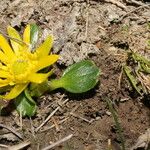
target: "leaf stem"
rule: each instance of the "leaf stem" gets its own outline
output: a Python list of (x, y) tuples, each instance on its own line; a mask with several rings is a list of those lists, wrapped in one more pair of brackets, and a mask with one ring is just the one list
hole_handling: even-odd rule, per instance
[(61, 80), (57, 79), (57, 81), (55, 78), (54, 80), (48, 81), (46, 81), (40, 84), (31, 84), (30, 89), (31, 93), (29, 94), (32, 96), (38, 97), (42, 96), (45, 92), (49, 91), (53, 91), (54, 90), (61, 87)]
[(48, 81), (48, 83), (50, 91), (52, 91), (58, 88), (61, 88), (62, 87), (62, 83), (61, 79), (53, 79), (55, 80)]

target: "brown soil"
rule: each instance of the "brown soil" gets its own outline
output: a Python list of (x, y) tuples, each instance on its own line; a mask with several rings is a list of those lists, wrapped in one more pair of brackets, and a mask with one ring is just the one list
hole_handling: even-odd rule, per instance
[[(3, 33), (6, 33), (6, 26), (10, 24), (21, 32), (27, 23), (37, 23), (42, 30), (43, 34), (41, 40), (47, 35), (52, 33), (55, 37), (55, 41), (53, 49), (53, 53), (60, 54), (61, 58), (56, 66), (56, 72), (59, 76), (66, 66), (83, 59), (90, 59), (94, 61), (97, 66), (101, 69), (102, 73), (99, 78), (100, 82), (93, 90), (83, 94), (75, 95), (58, 90), (52, 93), (48, 93), (37, 100), (38, 110), (37, 115), (32, 118), (24, 118), (21, 120), (18, 114), (14, 111), (8, 115), (0, 117), (1, 123), (14, 129), (23, 136), (23, 141), (29, 140), (31, 144), (26, 150), (39, 150), (71, 134), (74, 134), (71, 139), (52, 149), (59, 150), (108, 150), (108, 141), (111, 140), (112, 150), (117, 150), (121, 149), (120, 144), (121, 142), (118, 136), (114, 121), (106, 102), (107, 97), (113, 102), (118, 114), (124, 136), (126, 149), (130, 149), (136, 142), (139, 136), (149, 128), (150, 124), (150, 112), (148, 103), (145, 104), (145, 99), (137, 95), (135, 91), (129, 85), (124, 75), (120, 78), (122, 65), (126, 62), (127, 56), (127, 51), (130, 49), (136, 51), (150, 59), (150, 52), (147, 46), (147, 40), (150, 39), (150, 29), (148, 29), (148, 21), (150, 21), (150, 7), (142, 7), (130, 13), (129, 12), (145, 4), (140, 1), (136, 1), (137, 3), (118, 1), (122, 8), (114, 3), (103, 1), (89, 0), (58, 0), (54, 1), (46, 0), (30, 0), (26, 1), (20, 0), (6, 0), (0, 2), (0, 28)], [(0, 128), (0, 144), (13, 145), (20, 143), (22, 141), (12, 134), (6, 134), (6, 129)], [(35, 132), (36, 128), (46, 119), (46, 117), (68, 98), (68, 100), (53, 116), (38, 132)], [(59, 128), (54, 127), (48, 130), (45, 130), (56, 122), (63, 120), (63, 119), (68, 118), (57, 127)], [(123, 20), (118, 21), (124, 15)], [(147, 94), (147, 102), (149, 97)], [(119, 80), (122, 83), (119, 85)]]

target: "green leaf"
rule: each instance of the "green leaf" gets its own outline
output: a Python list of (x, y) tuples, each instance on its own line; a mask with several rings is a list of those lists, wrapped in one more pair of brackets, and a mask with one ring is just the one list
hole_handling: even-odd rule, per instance
[(136, 53), (132, 53), (132, 55), (133, 59), (137, 61), (138, 62), (143, 63), (149, 66), (150, 66), (150, 60), (149, 60), (143, 56), (139, 55), (141, 54)]
[(150, 40), (148, 40), (147, 43), (148, 48), (150, 48)]
[(96, 85), (98, 81), (98, 77), (100, 73), (100, 71), (98, 67), (91, 61), (87, 60), (83, 60), (83, 61), (76, 63), (67, 68), (64, 72), (62, 76), (59, 80), (53, 80), (49, 83), (51, 87), (51, 90), (53, 90), (57, 88), (63, 88), (72, 93), (82, 93), (87, 91), (91, 89)]
[(150, 74), (150, 67), (149, 67), (145, 64), (141, 63), (140, 66), (141, 66), (140, 71), (144, 72), (148, 74)]
[(30, 93), (26, 93), (26, 95), (24, 92), (21, 94), (16, 98), (14, 103), (16, 107), (16, 109), (20, 115), (21, 114), (22, 116), (26, 116), (30, 117), (35, 115), (37, 107), (36, 104), (29, 94)]
[(135, 79), (137, 78), (132, 75), (132, 71), (131, 71), (130, 67), (126, 66), (123, 67), (125, 73), (126, 73), (127, 76), (131, 84), (136, 91), (141, 95), (142, 95), (141, 91), (143, 89), (139, 86), (138, 85), (138, 81)]
[(147, 23), (149, 30), (150, 28), (150, 22)]
[(38, 26), (35, 24), (31, 24), (30, 27), (30, 36), (31, 34), (30, 38), (31, 48), (32, 52), (34, 52), (34, 49), (36, 44), (38, 40), (39, 30)]
[(31, 96), (27, 87), (24, 91), (24, 93), (26, 97), (31, 103), (35, 104), (35, 102)]

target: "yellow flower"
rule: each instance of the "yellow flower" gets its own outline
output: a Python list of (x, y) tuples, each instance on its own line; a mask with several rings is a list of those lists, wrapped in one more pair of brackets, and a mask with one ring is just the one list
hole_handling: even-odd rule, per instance
[(47, 73), (39, 73), (40, 70), (51, 65), (57, 61), (59, 56), (57, 55), (49, 55), (53, 42), (53, 40), (52, 36), (48, 36), (44, 42), (36, 49), (34, 53), (31, 52), (30, 43), (30, 34), (31, 26), (27, 25), (23, 34), (23, 41), (21, 38), (18, 32), (13, 28), (9, 26), (7, 29), (8, 34), (11, 38), (10, 42), (11, 46), (9, 44), (7, 40), (0, 33), (0, 88), (5, 87), (11, 87), (11, 90), (6, 95), (2, 95), (1, 98), (8, 100), (13, 99), (19, 95), (28, 85), (30, 83), (35, 83), (39, 84), (43, 82), (51, 75), (52, 71), (50, 71)]

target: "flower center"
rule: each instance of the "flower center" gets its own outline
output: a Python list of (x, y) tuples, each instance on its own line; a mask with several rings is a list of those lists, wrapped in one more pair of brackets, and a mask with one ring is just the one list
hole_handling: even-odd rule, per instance
[(26, 60), (19, 59), (17, 60), (13, 63), (12, 70), (14, 74), (14, 75), (18, 75), (25, 74), (26, 70), (27, 72), (28, 65), (28, 61)]
[(16, 59), (11, 62), (13, 63), (9, 66), (10, 68), (10, 74), (12, 75), (11, 78), (12, 76), (11, 81), (13, 82), (9, 83), (12, 85), (18, 83), (26, 83), (28, 82), (28, 78), (29, 74), (30, 74), (34, 71), (34, 67), (35, 68), (37, 64), (37, 60), (32, 56), (26, 54), (23, 54), (19, 55)]

